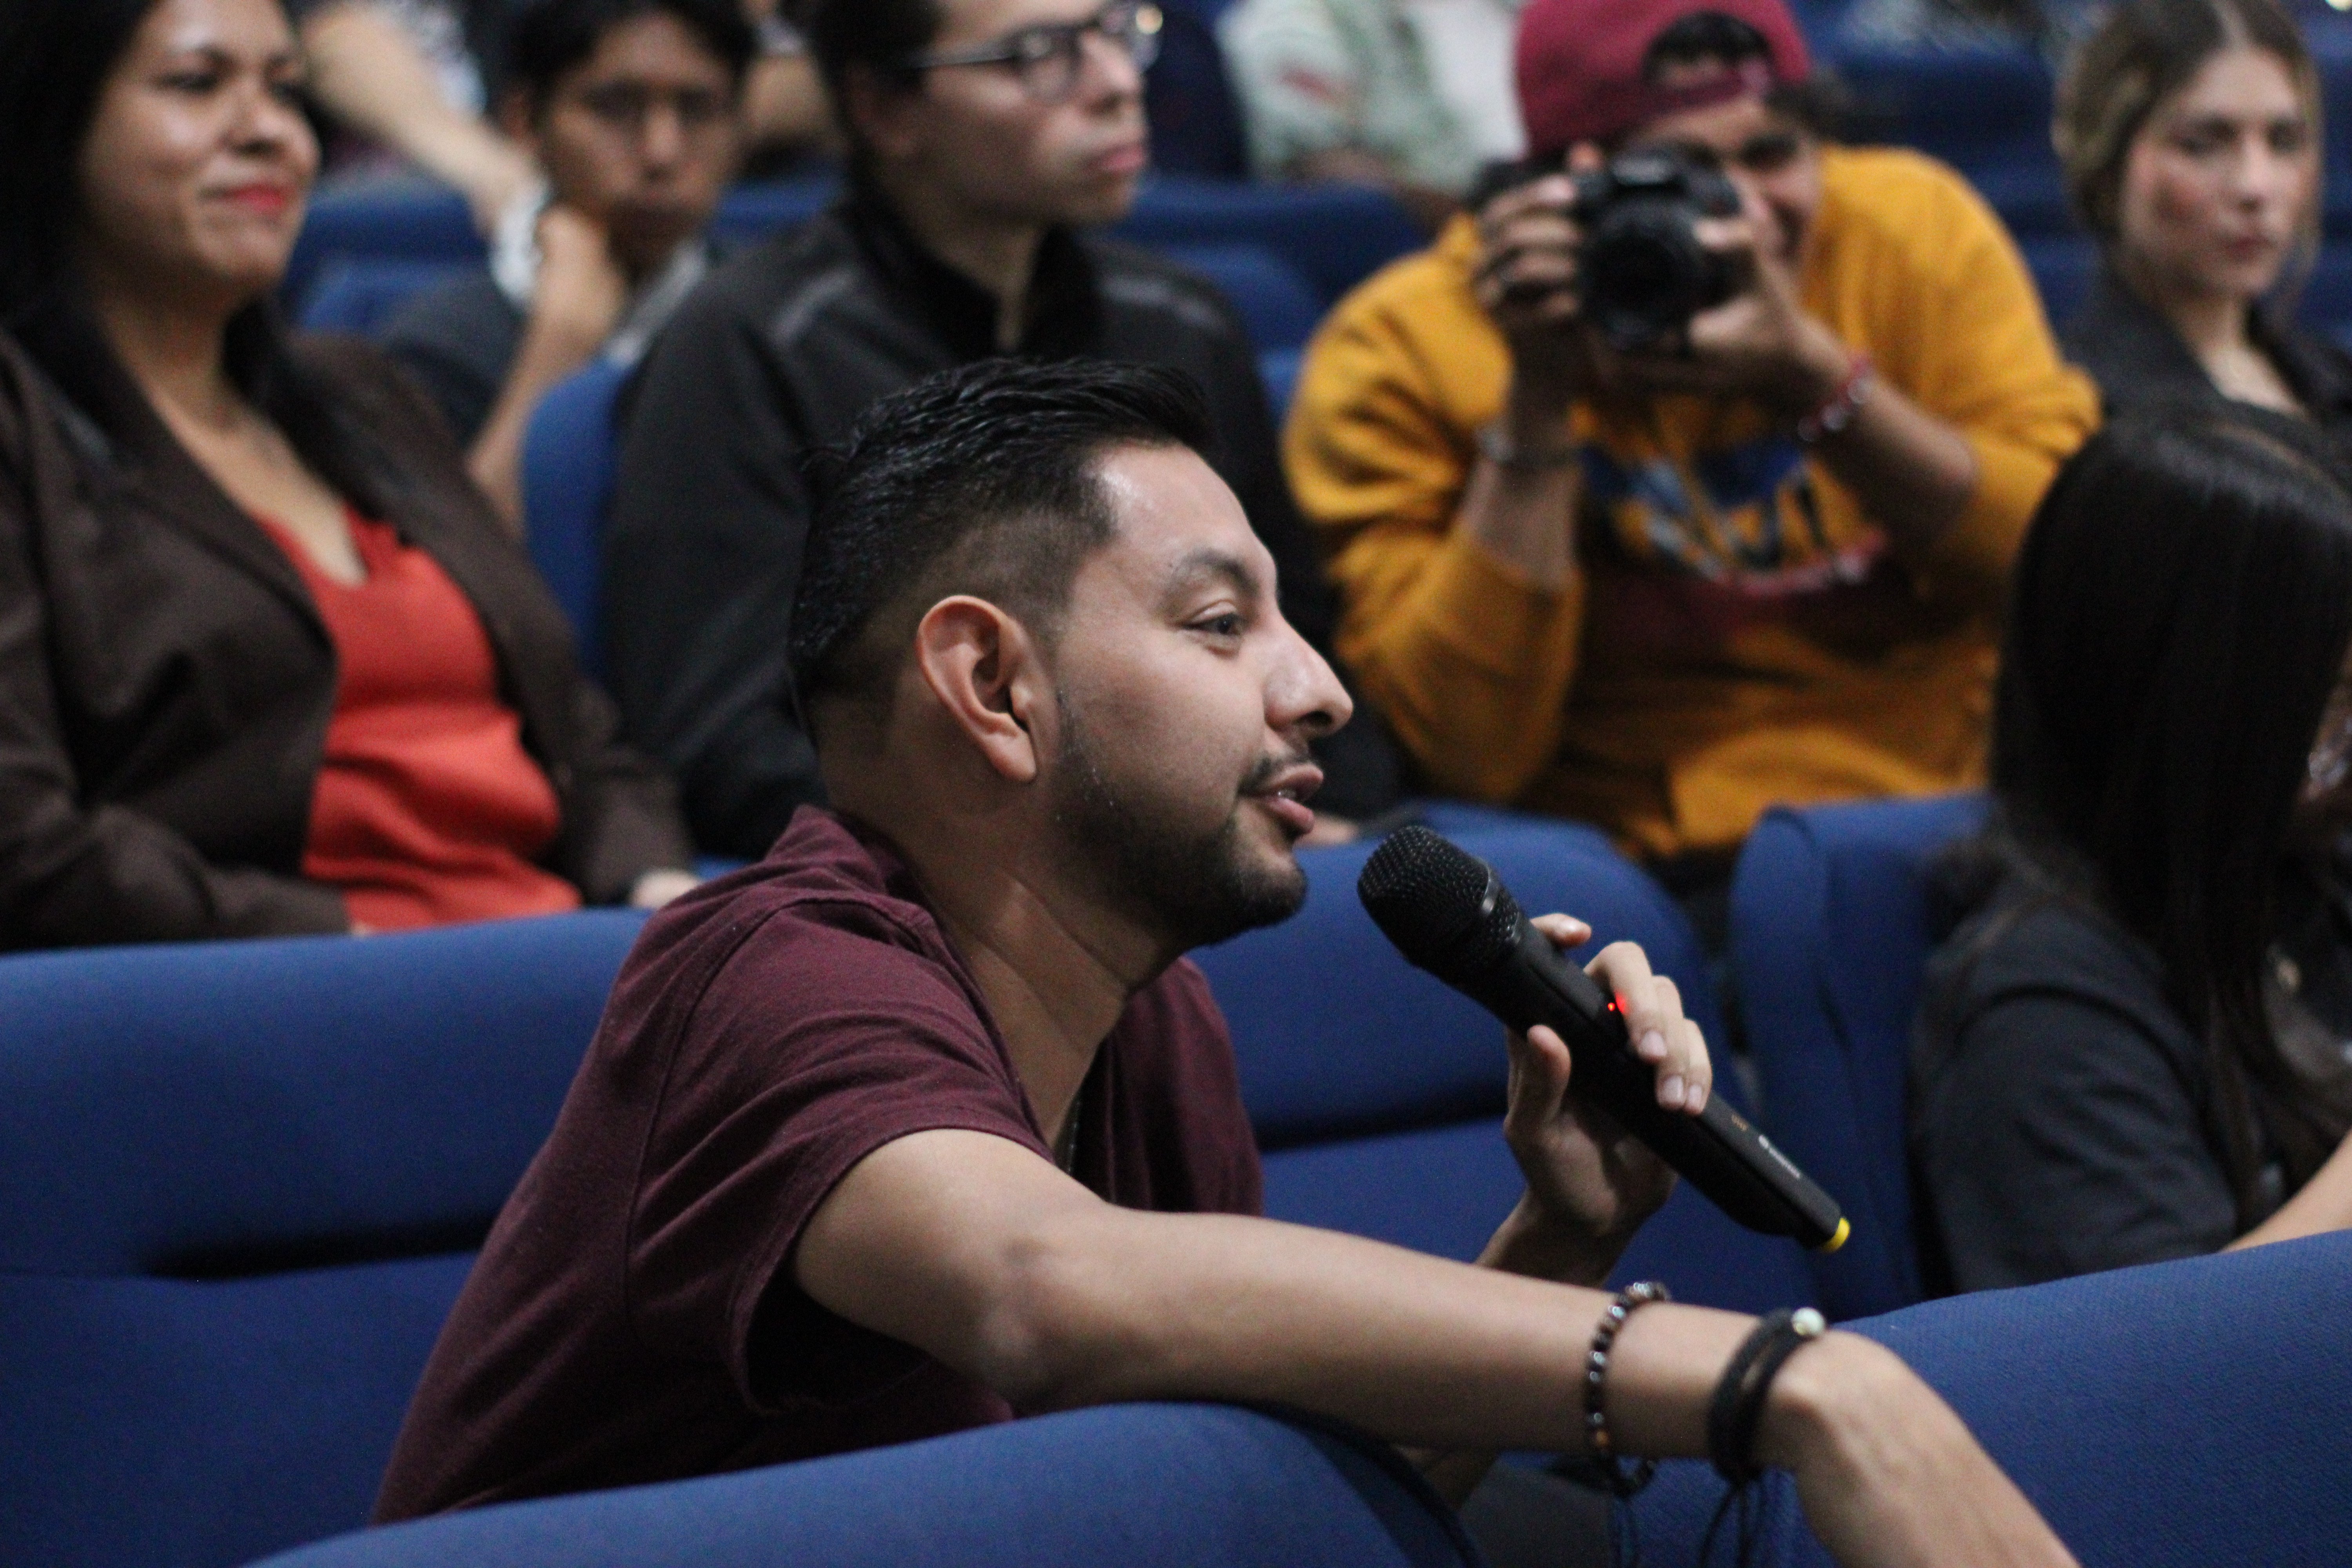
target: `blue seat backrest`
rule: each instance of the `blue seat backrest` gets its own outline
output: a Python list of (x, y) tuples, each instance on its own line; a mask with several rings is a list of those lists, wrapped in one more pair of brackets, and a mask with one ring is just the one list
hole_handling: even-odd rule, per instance
[(632, 1568), (973, 1568), (1018, 1563), (1029, 1568), (1465, 1568), (1476, 1559), (1456, 1522), (1391, 1449), (1224, 1405), (1129, 1405), (1055, 1415), (922, 1442), (726, 1476), (475, 1510), (344, 1538), (271, 1559), (268, 1568), (570, 1568), (626, 1563)]
[[(1263, 1146), (1270, 1150), (1361, 1134), (1395, 1131), (1501, 1113), (1507, 1068), (1500, 1024), (1475, 1004), (1403, 961), (1362, 910), (1354, 884), (1376, 845), (1360, 843), (1305, 855), (1310, 880), (1307, 903), (1297, 918), (1196, 953), (1233, 1026), (1244, 1097)], [(1597, 944), (1622, 939), (1642, 942), (1660, 969), (1675, 976), (1710, 1040), (1722, 1037), (1698, 949), (1681, 911), (1653, 880), (1591, 828), (1474, 807), (1433, 805), (1424, 811), (1427, 824), (1491, 862), (1530, 912), (1564, 909), (1591, 923)]]
[[(2352, 1313), (2343, 1310), (2352, 1269), (2352, 1236), (2339, 1235), (1933, 1302), (1844, 1325), (1890, 1346), (1940, 1393), (2084, 1563), (2095, 1568), (2202, 1568), (2218, 1563), (2319, 1568), (2345, 1562), (2352, 1532), (2352, 1474), (2342, 1435), (2342, 1413), (2352, 1401)], [(1690, 1563), (1722, 1486), (1703, 1464), (1671, 1462), (1638, 1504), (1643, 1546), (1661, 1563)], [(1827, 1568), (1832, 1559), (1799, 1521), (1784, 1473), (1768, 1479), (1768, 1511), (1757, 1568)]]
[(362, 1523), (415, 1382), (484, 1231), (551, 1125), (641, 916), (604, 911), (366, 939), (320, 938), (106, 950), (0, 958), (0, 1559), (113, 1568), (227, 1564)]
[(1217, 286), (1242, 316), (1255, 345), (1261, 350), (1297, 349), (1308, 340), (1322, 314), (1322, 304), (1314, 289), (1290, 263), (1261, 243), (1251, 242), (1210, 245), (1171, 244), (1163, 252), (1171, 258), (1204, 275)]
[(1772, 811), (1761, 821), (1740, 854), (1732, 889), (1732, 942), (1743, 1023), (1761, 1083), (1764, 1116), (1777, 1142), (1843, 1205), (1854, 1231), (1839, 1253), (1812, 1259), (1825, 1309), (1840, 1319), (1891, 1310), (1919, 1299), (1919, 1272), (1913, 1248), (1906, 1136), (1908, 1055), (1923, 971), (1934, 942), (1925, 876), (1935, 855), (1982, 822), (1982, 797), (1963, 795)]
[(487, 250), (464, 198), (451, 189), (424, 180), (361, 186), (324, 193), (312, 199), (279, 290), (297, 320), (323, 268), (342, 260), (435, 262), (452, 267), (482, 260)]
[[(1267, 1211), (1274, 1217), (1339, 1229), (1462, 1260), (1475, 1257), (1517, 1198), (1524, 1183), (1500, 1135), (1507, 1071), (1500, 1024), (1473, 1003), (1403, 962), (1362, 910), (1354, 884), (1373, 846), (1308, 851), (1309, 900), (1297, 919), (1197, 954), (1233, 1026), (1245, 1098), (1265, 1153)], [(1635, 940), (1677, 984), (1711, 1043), (1724, 1038), (1699, 948), (1680, 910), (1652, 879), (1590, 828), (1456, 805), (1431, 805), (1428, 823), (1491, 862), (1528, 910), (1572, 911), (1595, 926), (1597, 942)], [(1620, 1270), (1621, 1278), (1664, 1278), (1682, 1299), (1754, 1310), (1811, 1299), (1812, 1283), (1795, 1244), (1743, 1231), (1687, 1186), (1637, 1237)], [(1736, 1104), (1739, 1094), (1727, 1075), (1717, 1082)]]
[(301, 305), (297, 323), (305, 330), (371, 335), (386, 323), (412, 297), (444, 282), (464, 270), (467, 263), (445, 259), (357, 257), (339, 258), (320, 268)]
[(1161, 173), (1237, 182), (1248, 174), (1243, 121), (1213, 27), (1213, 13), (1192, 0), (1171, 0), (1163, 9), (1159, 57), (1145, 78), (1145, 110), (1150, 132), (1152, 165)]
[(1184, 245), (1257, 243), (1287, 260), (1314, 289), (1326, 308), (1386, 262), (1424, 247), (1426, 237), (1388, 193), (1373, 186), (1337, 184), (1268, 186), (1169, 175), (1146, 183), (1130, 215), (1111, 232), (1136, 243), (1158, 248)]
[[(1383, 264), (1426, 244), (1426, 236), (1387, 192), (1367, 185), (1265, 186), (1171, 173), (1145, 182), (1132, 212), (1112, 232), (1148, 247), (1260, 243), (1294, 267), (1327, 307)], [(426, 261), (452, 266), (482, 260), (486, 248), (462, 197), (442, 187), (419, 184), (330, 193), (314, 200), (279, 290), (297, 316), (323, 268), (339, 260)], [(713, 232), (734, 244), (749, 242), (813, 216), (837, 195), (838, 181), (824, 175), (739, 187), (730, 192), (713, 220)]]
[(614, 407), (629, 374), (625, 368), (601, 358), (546, 392), (527, 425), (522, 458), (522, 483), (527, 546), (536, 566), (572, 625), (582, 668), (594, 679), (603, 679), (601, 602), (604, 528), (616, 477), (618, 452)]
[(1303, 361), (1303, 349), (1297, 347), (1262, 351), (1258, 356), (1261, 377), (1265, 386), (1269, 407), (1278, 429), (1285, 422), (1293, 398)]

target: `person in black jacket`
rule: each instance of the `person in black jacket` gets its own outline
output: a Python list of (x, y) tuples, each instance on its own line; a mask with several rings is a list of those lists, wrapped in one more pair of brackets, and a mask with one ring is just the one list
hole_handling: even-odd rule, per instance
[(2294, 22), (2272, 0), (2131, 0), (2116, 6), (2074, 54), (2061, 86), (2053, 134), (2073, 205), (2100, 243), (2102, 269), (2088, 309), (2061, 336), (2069, 355), (2095, 375), (2111, 411), (2151, 396), (2222, 398), (2308, 418), (2339, 437), (2352, 433), (2352, 356), (2293, 320), (2294, 289), (2317, 250), (2321, 208), (2318, 76)]
[[(832, 0), (808, 8), (806, 29), (854, 151), (848, 195), (817, 220), (723, 265), (665, 330), (633, 391), (606, 545), (607, 658), (628, 732), (675, 769), (698, 842), (713, 854), (762, 855), (799, 804), (822, 797), (813, 751), (793, 709), (785, 637), (817, 478), (804, 468), (810, 455), (838, 445), (869, 405), (929, 373), (1001, 353), (1045, 359), (1095, 356), (1172, 364), (1202, 384), (1216, 427), (1218, 465), (1277, 561), (1286, 616), (1326, 652), (1333, 619), (1329, 594), (1281, 473), (1265, 392), (1243, 324), (1209, 283), (1160, 258), (1076, 232), (1125, 213), (1147, 160), (1140, 77), (1156, 38), (1153, 7), (1094, 0)], [(1318, 752), (1330, 777), (1322, 804), (1343, 819), (1381, 811), (1397, 795), (1394, 762), (1376, 724), (1363, 718)]]
[(1930, 1283), (1949, 1290), (2006, 1287), (2352, 1226), (2352, 489), (2334, 445), (2302, 421), (2206, 399), (2137, 410), (2097, 435), (2060, 475), (2031, 528), (2018, 570), (1996, 698), (1992, 827), (1947, 868), (1963, 919), (1932, 963), (1915, 1042), (1913, 1133)]
[(611, 705), (577, 671), (562, 615), (466, 476), (457, 450), (425, 396), (363, 345), (288, 340), (269, 303), (298, 231), (318, 151), (295, 100), (302, 64), (278, 0), (15, 0), (0, 16), (0, 948), (351, 931), (549, 911), (589, 901), (656, 903), (691, 884), (690, 849), (667, 780), (616, 741)]

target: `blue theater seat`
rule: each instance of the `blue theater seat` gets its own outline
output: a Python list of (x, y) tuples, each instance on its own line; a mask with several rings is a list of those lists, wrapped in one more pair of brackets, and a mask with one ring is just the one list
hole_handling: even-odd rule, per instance
[(603, 679), (601, 588), (604, 524), (616, 477), (618, 453), (614, 406), (630, 372), (601, 357), (544, 394), (526, 426), (521, 465), (526, 543), (535, 565), (572, 625), (581, 666), (593, 679)]
[[(1354, 886), (1371, 845), (1307, 852), (1309, 900), (1297, 919), (1197, 954), (1233, 1026), (1244, 1096), (1266, 1155), (1267, 1212), (1276, 1217), (1341, 1229), (1459, 1259), (1474, 1258), (1517, 1199), (1523, 1184), (1499, 1132), (1507, 1072), (1499, 1024), (1474, 1004), (1404, 963), (1361, 910)], [(1594, 925), (1597, 942), (1635, 940), (1681, 988), (1688, 1008), (1712, 1043), (1724, 1038), (1698, 947), (1680, 910), (1654, 881), (1590, 828), (1466, 806), (1432, 805), (1429, 824), (1492, 862), (1527, 908), (1572, 911)], [(1636, 1239), (1620, 1268), (1621, 1279), (1663, 1277), (1683, 1299), (1757, 1310), (1811, 1300), (1811, 1282), (1795, 1244), (1743, 1231), (1693, 1190), (1682, 1188)], [(1717, 1089), (1738, 1103), (1738, 1088), (1724, 1075)]]
[(1084, 1410), (899, 1447), (707, 1479), (489, 1509), (353, 1535), (271, 1559), (268, 1568), (1467, 1568), (1477, 1560), (1451, 1515), (1391, 1449), (1229, 1406), (1144, 1405)]
[[(215, 1568), (356, 1526), (363, 1518), (415, 1378), (490, 1221), (551, 1125), (640, 918), (606, 911), (368, 939), (323, 938), (92, 951), (0, 959), (0, 1562), (93, 1568)], [(1245, 1094), (1265, 1145), (1272, 1212), (1466, 1258), (1507, 1212), (1520, 1184), (1498, 1136), (1505, 1060), (1496, 1024), (1396, 957), (1361, 913), (1352, 886), (1369, 847), (1309, 852), (1314, 893), (1304, 917), (1203, 955), (1236, 1037)], [(1611, 936), (1642, 940), (1713, 1026), (1695, 945), (1665, 896), (1588, 830), (1439, 806), (1433, 821), (1496, 861), (1532, 906), (1572, 908)], [(1684, 1192), (1639, 1239), (1624, 1272), (1666, 1277), (1685, 1298), (1759, 1307), (1801, 1299), (1808, 1280), (1793, 1247), (1750, 1237)]]
[[(2352, 1312), (2342, 1310), (2352, 1273), (2352, 1235), (2341, 1234), (2243, 1252), (2121, 1270), (2032, 1288), (1955, 1298), (1843, 1325), (1890, 1346), (1940, 1393), (2088, 1568), (2205, 1568), (2230, 1563), (2276, 1568), (2331, 1568), (2352, 1558), (2352, 1472), (2342, 1435), (2344, 1410), (2352, 1407)], [(1691, 1564), (1721, 1484), (1704, 1465), (1670, 1462), (1638, 1504), (1644, 1550), (1652, 1563)], [(1755, 1568), (1827, 1568), (1832, 1559), (1801, 1521), (1786, 1475), (1774, 1474)]]
[(1322, 304), (1314, 289), (1287, 260), (1260, 242), (1211, 245), (1169, 245), (1163, 251), (1169, 258), (1209, 278), (1241, 314), (1254, 345), (1262, 351), (1300, 348), (1312, 333), (1322, 314)]
[(1885, 1311), (1919, 1300), (1921, 1278), (1913, 1247), (1906, 1130), (1908, 1056), (1922, 974), (1933, 944), (1925, 875), (1933, 856), (1982, 822), (1982, 797), (1965, 795), (1770, 811), (1752, 833), (1738, 859), (1732, 889), (1732, 946), (1742, 1016), (1772, 1135), (1803, 1168), (1843, 1200), (1854, 1233), (1838, 1254), (1811, 1259), (1823, 1308), (1837, 1319)]
[[(1145, 183), (1132, 214), (1111, 232), (1152, 247), (1260, 244), (1294, 268), (1325, 308), (1379, 267), (1425, 244), (1427, 239), (1394, 199), (1377, 187), (1348, 185), (1262, 186), (1223, 180), (1166, 174)], [(279, 291), (299, 319), (327, 268), (340, 261), (423, 262), (454, 266), (480, 260), (486, 252), (462, 197), (445, 188), (418, 182), (326, 192), (314, 200)], [(837, 194), (837, 182), (821, 176), (734, 188), (712, 220), (714, 232), (733, 244), (750, 243), (815, 214)]]
[(303, 300), (297, 324), (304, 330), (370, 335), (384, 325), (411, 297), (446, 281), (463, 270), (467, 263), (445, 259), (357, 257), (338, 258), (321, 267)]
[[(904, 1447), (677, 1484), (506, 1506), (348, 1536), (271, 1559), (267, 1568), (1035, 1568), (1443, 1564), (1468, 1560), (1464, 1542), (1423, 1491), (1375, 1448), (1223, 1406), (1130, 1405), (1056, 1415)], [(1895, 1350), (1948, 1400), (2088, 1568), (2199, 1568), (2225, 1562), (2308, 1568), (2342, 1563), (2352, 1511), (2339, 1427), (2352, 1392), (2352, 1314), (2307, 1308), (2341, 1302), (2352, 1237), (2336, 1237), (1931, 1304), (1850, 1325)], [(1635, 1504), (1649, 1561), (1692, 1563), (1721, 1486), (1702, 1464), (1677, 1460)], [(1756, 1568), (1823, 1568), (1831, 1560), (1801, 1521), (1786, 1475), (1768, 1478)]]
[(318, 938), (114, 949), (0, 958), (0, 1562), (55, 1568), (211, 1568), (352, 1527), (363, 1520), (415, 1382), (483, 1233), (552, 1121), (641, 916), (605, 911), (363, 939)]

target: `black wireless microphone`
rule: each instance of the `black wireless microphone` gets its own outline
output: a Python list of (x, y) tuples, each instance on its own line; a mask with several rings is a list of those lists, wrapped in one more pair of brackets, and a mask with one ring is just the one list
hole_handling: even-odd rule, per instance
[(1851, 1234), (1839, 1205), (1723, 1100), (1712, 1094), (1697, 1116), (1661, 1107), (1654, 1094), (1654, 1068), (1636, 1055), (1616, 1003), (1526, 920), (1517, 903), (1487, 864), (1423, 826), (1407, 826), (1389, 837), (1373, 854), (1359, 879), (1359, 895), (1375, 922), (1410, 962), (1471, 997), (1517, 1030), (1542, 1023), (1559, 1032), (1574, 1057), (1571, 1091), (1605, 1111), (1738, 1222), (1760, 1233), (1789, 1236), (1817, 1251), (1834, 1252)]

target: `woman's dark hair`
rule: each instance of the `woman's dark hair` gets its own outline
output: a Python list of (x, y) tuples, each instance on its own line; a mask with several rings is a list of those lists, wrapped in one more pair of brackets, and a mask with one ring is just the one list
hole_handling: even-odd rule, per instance
[[(2288, 14), (2273, 0), (2121, 0), (2071, 55), (2058, 85), (2053, 139), (2071, 204), (2078, 217), (2104, 245), (2118, 238), (2121, 186), (2131, 147), (2156, 106), (2190, 81), (2212, 56), (2228, 49), (2249, 47), (2273, 54), (2287, 68), (2317, 145), (2321, 140), (2322, 114), (2318, 77), (2305, 40)], [(2305, 241), (2315, 248), (2320, 203), (2314, 201)]]
[(646, 15), (667, 14), (684, 25), (740, 86), (757, 51), (757, 37), (738, 0), (533, 0), (512, 17), (505, 31), (499, 92), (524, 92), (534, 110), (545, 104), (561, 78), (593, 57), (610, 29)]
[(2309, 1095), (2282, 1055), (2265, 1015), (2261, 980), (2315, 735), (2352, 642), (2352, 480), (2332, 447), (2304, 422), (2206, 400), (2142, 408), (2097, 433), (2062, 470), (2034, 517), (2016, 570), (1994, 709), (1992, 848), (2024, 860), (2046, 882), (2098, 908), (2155, 949), (2175, 1005), (2210, 1048), (2228, 1167), (2248, 1224), (2257, 1213), (2254, 1117), (2276, 1137), (2298, 1182), (2322, 1163), (2334, 1145), (2312, 1121)]
[[(75, 404), (110, 435), (152, 413), (89, 310), (71, 250), (80, 219), (79, 163), (107, 80), (158, 0), (7, 0), (0, 7), (0, 320)], [(266, 296), (243, 308), (228, 323), (225, 346), (226, 374), (241, 393), (278, 425), (307, 464), (355, 504), (382, 517), (397, 485), (376, 445), (338, 413), (336, 397), (292, 355), (276, 300)]]

